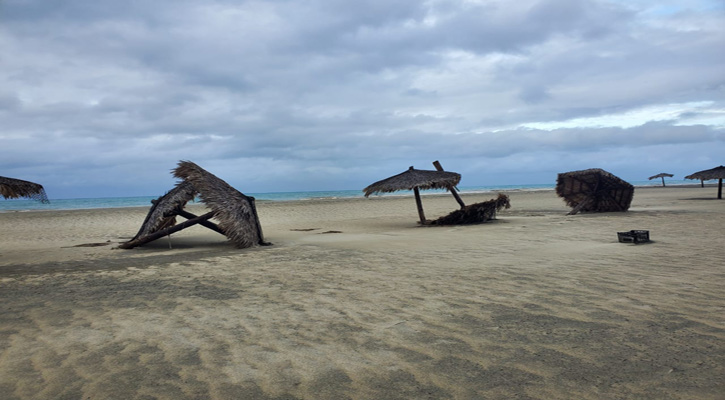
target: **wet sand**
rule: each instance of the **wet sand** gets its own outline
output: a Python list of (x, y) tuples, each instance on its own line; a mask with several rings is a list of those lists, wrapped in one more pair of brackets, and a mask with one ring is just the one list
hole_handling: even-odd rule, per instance
[[(148, 208), (0, 213), (0, 399), (678, 399), (722, 399), (725, 388), (725, 201), (715, 199), (715, 188), (637, 188), (630, 212), (565, 216), (569, 209), (553, 191), (509, 192), (512, 208), (501, 212), (497, 220), (476, 226), (420, 227), (414, 201), (411, 197), (257, 203), (260, 218), (269, 247), (236, 250), (220, 235), (198, 225), (133, 251), (112, 248), (137, 232)], [(452, 196), (423, 197), (423, 205), (429, 219), (444, 215), (458, 207)], [(638, 245), (618, 243), (616, 231), (649, 229), (652, 242)], [(491, 193), (462, 196), (468, 204), (493, 198)], [(197, 216), (205, 210), (201, 204), (189, 206)]]

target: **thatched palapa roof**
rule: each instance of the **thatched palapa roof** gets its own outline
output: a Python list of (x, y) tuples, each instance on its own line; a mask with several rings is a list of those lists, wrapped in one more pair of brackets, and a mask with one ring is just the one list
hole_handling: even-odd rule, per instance
[(181, 181), (174, 188), (162, 196), (152, 202), (152, 206), (147, 215), (140, 229), (132, 241), (176, 224), (176, 211), (184, 208), (187, 202), (193, 200), (197, 193), (193, 185), (187, 181)]
[(671, 177), (675, 176), (673, 174), (665, 173), (661, 173), (656, 175), (655, 175), (648, 178), (650, 180), (656, 179), (657, 178), (661, 178), (662, 182), (662, 186), (664, 187), (666, 186), (665, 183), (664, 177)]
[(652, 180), (658, 178), (671, 177), (675, 176), (673, 174), (665, 173), (662, 173), (655, 175), (648, 178), (650, 180)]
[(376, 193), (388, 193), (403, 190), (412, 190), (416, 187), (423, 190), (432, 189), (445, 189), (456, 186), (460, 181), (461, 175), (454, 172), (443, 171), (421, 170), (415, 169), (411, 166), (407, 171), (374, 183), (363, 189), (366, 197)]
[(200, 199), (214, 212), (214, 217), (219, 221), (218, 226), (233, 243), (240, 248), (256, 246), (263, 243), (263, 238), (257, 215), (253, 197), (246, 196), (219, 178), (190, 161), (181, 161), (173, 172), (174, 176), (189, 182), (198, 190)]
[(725, 177), (725, 166), (721, 166), (723, 165), (707, 170), (699, 171), (685, 177), (685, 179), (694, 179), (703, 181), (717, 179), (718, 181), (718, 199), (722, 199), (722, 181)]
[(46, 193), (42, 185), (28, 181), (0, 176), (0, 195), (7, 199), (26, 198), (39, 201), (43, 203), (49, 203)]
[(575, 214), (580, 211), (587, 212), (597, 212), (626, 211), (630, 206), (634, 193), (634, 186), (610, 173), (601, 169), (594, 169), (575, 171), (559, 174), (557, 180), (556, 191), (559, 196), (564, 198), (565, 202), (574, 209), (568, 214)]
[(710, 169), (696, 172), (692, 174), (685, 177), (685, 179), (702, 180), (708, 180), (721, 179), (725, 178), (725, 166), (721, 166), (723, 165)]

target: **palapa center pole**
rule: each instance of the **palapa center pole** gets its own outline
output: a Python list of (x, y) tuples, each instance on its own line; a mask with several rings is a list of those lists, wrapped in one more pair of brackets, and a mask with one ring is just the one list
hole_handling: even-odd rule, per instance
[(426, 220), (423, 209), (420, 194), (419, 188), (417, 186), (413, 188), (418, 211), (420, 219), (421, 224), (425, 225), (426, 224)]
[(667, 186), (665, 185), (664, 176), (661, 177), (663, 187)]

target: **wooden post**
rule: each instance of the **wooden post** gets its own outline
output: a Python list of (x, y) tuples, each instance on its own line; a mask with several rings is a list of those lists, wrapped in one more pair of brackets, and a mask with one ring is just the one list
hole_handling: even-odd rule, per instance
[(269, 246), (273, 244), (264, 240), (264, 239), (261, 225), (256, 208), (256, 202), (255, 204), (256, 199), (253, 197), (247, 197), (250, 202), (256, 224), (256, 229), (258, 234), (259, 240), (258, 244), (262, 246)]
[(722, 199), (722, 194), (723, 178), (721, 178), (719, 179), (718, 190), (718, 199)]
[(418, 187), (414, 187), (414, 193), (418, 211), (420, 219), (421, 224), (424, 225), (426, 224), (426, 220), (423, 209), (420, 194), (419, 188)]
[(665, 185), (664, 176), (662, 176), (661, 179), (662, 179), (662, 183), (663, 187), (667, 186)]
[(183, 222), (173, 226), (153, 233), (144, 237), (118, 245), (118, 248), (125, 249), (130, 249), (150, 242), (179, 231), (207, 220), (213, 217), (215, 213), (213, 211), (203, 215)]
[[(465, 204), (458, 194), (455, 188), (451, 186), (452, 187), (448, 187), (449, 190), (458, 203), (460, 205), (461, 209), (465, 208)], [(439, 171), (443, 172), (444, 170), (440, 163), (437, 160), (433, 162), (433, 164), (438, 172)]]

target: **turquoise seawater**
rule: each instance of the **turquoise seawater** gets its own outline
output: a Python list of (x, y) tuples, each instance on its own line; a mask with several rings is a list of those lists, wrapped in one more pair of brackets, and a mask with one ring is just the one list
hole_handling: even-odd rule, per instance
[[(33, 200), (19, 199), (7, 200), (0, 198), (0, 212), (38, 210), (63, 210), (109, 208), (136, 207), (145, 207), (150, 206), (152, 200), (157, 198), (164, 193), (153, 196), (96, 198), (62, 199), (50, 199), (50, 204), (44, 204)], [(353, 198), (363, 197), (362, 190), (341, 190), (337, 191), (278, 192), (264, 193), (245, 193), (246, 195), (255, 197), (257, 201), (286, 201), (316, 199)], [(538, 190), (553, 189), (555, 184), (532, 184), (528, 185), (509, 185), (487, 186), (457, 187), (461, 193), (487, 192), (529, 190)], [(636, 186), (661, 186), (661, 180), (629, 182)], [(693, 181), (666, 180), (668, 186), (684, 185), (697, 183)], [(401, 191), (383, 196), (406, 196), (413, 192)], [(429, 190), (421, 193), (425, 195), (444, 191)]]

